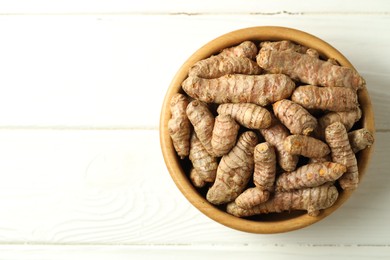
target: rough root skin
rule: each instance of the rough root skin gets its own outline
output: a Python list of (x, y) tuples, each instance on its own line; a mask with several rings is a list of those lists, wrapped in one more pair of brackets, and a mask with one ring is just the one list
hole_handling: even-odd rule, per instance
[(235, 144), (240, 126), (236, 122), (230, 115), (218, 115), (215, 119), (214, 130), (213, 128), (211, 143), (213, 150), (213, 154), (217, 157), (223, 156), (229, 152)]
[(192, 163), (193, 167), (204, 182), (214, 182), (218, 165), (216, 158), (210, 155), (201, 143), (194, 132), (191, 138), (191, 145), (189, 157)]
[(224, 49), (219, 55), (223, 56), (234, 57), (246, 57), (254, 61), (258, 52), (256, 45), (253, 42), (249, 41), (245, 41), (240, 44), (239, 45)]
[(190, 179), (192, 183), (195, 187), (200, 188), (204, 187), (206, 184), (206, 183), (202, 178), (198, 172), (193, 168), (192, 168), (190, 172)]
[(366, 147), (370, 147), (374, 142), (374, 137), (372, 133), (366, 129), (362, 128), (348, 133), (348, 138), (350, 142), (351, 147), (354, 153), (356, 153), (366, 148)]
[(342, 111), (348, 111), (352, 110), (357, 109), (358, 105), (358, 99), (357, 95), (355, 91), (349, 88), (327, 87), (327, 88), (308, 85), (306, 86), (301, 86), (295, 89), (291, 97), (292, 101), (299, 104), (307, 109), (317, 109), (333, 111), (339, 112)]
[(262, 214), (295, 210), (307, 210), (309, 216), (314, 216), (318, 215), (319, 211), (331, 207), (335, 203), (338, 197), (338, 192), (336, 186), (325, 184), (318, 187), (296, 190), (289, 192), (275, 192), (274, 196), (264, 203), (261, 204), (250, 209), (244, 209), (240, 207), (234, 202), (227, 204), (227, 212), (238, 217), (244, 217)]
[(191, 125), (189, 120), (186, 114), (186, 109), (188, 105), (189, 101), (183, 94), (177, 93), (172, 98), (170, 104), (170, 108), (172, 116), (168, 123), (168, 130), (172, 140), (175, 149), (177, 153), (181, 159), (189, 155), (190, 144), (191, 130)]
[(317, 119), (311, 115), (308, 111), (301, 106), (291, 101), (292, 100), (283, 99), (273, 104), (273, 110), (277, 118), (289, 129), (292, 134), (300, 134), (307, 135), (311, 133), (317, 126)]
[(291, 50), (279, 51), (262, 48), (257, 57), (257, 61), (260, 67), (272, 73), (282, 73), (287, 75), (294, 79), (310, 85), (316, 85), (328, 87), (347, 87), (356, 90), (363, 88), (365, 85), (365, 80), (353, 69), (346, 67), (335, 65), (331, 62), (323, 61), (312, 55), (299, 53)]
[(230, 57), (218, 55), (196, 62), (190, 69), (189, 72), (189, 76), (211, 79), (212, 78), (217, 78), (227, 74), (237, 74), (256, 75), (261, 74), (262, 70), (257, 64), (257, 63), (248, 58), (244, 57)]
[(343, 124), (339, 122), (335, 122), (326, 128), (325, 135), (326, 141), (331, 149), (332, 161), (347, 166), (347, 171), (339, 180), (340, 186), (345, 190), (349, 190), (357, 188), (359, 181), (359, 176), (357, 162), (355, 155), (352, 150), (349, 141), (347, 132)]
[(215, 119), (213, 115), (210, 111), (207, 105), (197, 100), (193, 100), (188, 104), (186, 111), (188, 118), (193, 126), (196, 134), (202, 144), (209, 154), (213, 156), (213, 149), (211, 144), (212, 132), (214, 127), (214, 123)]
[(270, 50), (282, 51), (289, 50), (294, 51), (300, 53), (306, 53), (306, 52), (308, 49), (308, 47), (307, 47), (293, 43), (290, 41), (284, 40), (282, 41), (277, 41), (273, 42), (269, 41), (262, 42), (261, 41), (260, 46), (264, 51), (265, 49)]
[(288, 171), (293, 171), (296, 167), (299, 158), (295, 155), (292, 155), (285, 150), (284, 145), (284, 139), (291, 134), (285, 126), (275, 119), (270, 127), (266, 129), (260, 129), (260, 132), (267, 142), (271, 145), (275, 147), (276, 156), (278, 163), (283, 170)]
[(272, 191), (274, 190), (274, 184), (276, 172), (276, 156), (274, 147), (268, 143), (264, 142), (259, 144), (255, 147), (254, 154), (254, 171), (253, 178), (254, 184), (258, 187), (263, 190)]
[(223, 156), (218, 166), (216, 179), (213, 185), (209, 190), (206, 196), (207, 200), (212, 203), (217, 205), (227, 203), (234, 200), (245, 188), (251, 176), (254, 167), (253, 156), (254, 148), (258, 141), (258, 139), (255, 133), (251, 131), (247, 131), (240, 136), (236, 144), (228, 154)]
[(285, 75), (281, 74), (253, 75), (230, 74), (214, 79), (205, 79), (198, 77), (189, 77), (183, 81), (182, 86), (183, 90), (191, 97), (207, 103), (215, 103), (219, 104), (226, 103), (253, 103), (261, 106), (265, 106), (282, 99), (290, 97), (295, 88), (295, 84), (290, 78)]
[(296, 189), (308, 188), (313, 187), (319, 186), (325, 183), (335, 181), (343, 175), (347, 170), (345, 166), (341, 164), (330, 162), (326, 162), (322, 163), (318, 163), (308, 164), (303, 166), (292, 172), (286, 172), (280, 175), (279, 176), (276, 181), (276, 191), (288, 191)]
[(242, 193), (235, 199), (235, 203), (240, 207), (245, 209), (249, 209), (262, 203), (268, 200), (270, 196), (270, 192), (269, 191), (265, 191), (260, 188), (256, 187), (252, 187), (254, 188), (249, 188)]
[(267, 109), (257, 105), (249, 103), (241, 103), (237, 104), (231, 103), (227, 103), (219, 105), (217, 110), (218, 114), (223, 115), (229, 115), (233, 117), (237, 122), (247, 128), (252, 129), (268, 128), (271, 124), (272, 120), (271, 113)]
[(349, 131), (357, 121), (361, 118), (362, 114), (361, 110), (358, 106), (358, 108), (350, 111), (340, 112), (330, 112), (324, 115), (318, 119), (318, 125), (313, 134), (317, 138), (323, 140), (325, 140), (325, 131), (326, 127), (336, 122), (341, 122), (345, 127), (347, 131)]
[(284, 146), (285, 150), (291, 154), (300, 155), (310, 158), (320, 158), (325, 156), (330, 153), (330, 149), (327, 144), (315, 138), (309, 136), (297, 135), (292, 135), (287, 137), (284, 141)]

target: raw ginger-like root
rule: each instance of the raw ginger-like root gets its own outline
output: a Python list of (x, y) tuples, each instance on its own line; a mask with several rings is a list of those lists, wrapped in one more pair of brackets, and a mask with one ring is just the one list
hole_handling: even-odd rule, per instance
[(197, 77), (209, 79), (213, 78), (217, 78), (227, 74), (237, 74), (256, 75), (261, 74), (262, 70), (257, 64), (257, 63), (250, 59), (245, 57), (232, 57), (217, 55), (197, 62), (190, 68), (189, 73), (189, 77)]
[(195, 133), (196, 133), (198, 138), (204, 147), (210, 155), (213, 155), (213, 150), (211, 142), (212, 136), (212, 132), (214, 127), (214, 123), (215, 119), (213, 115), (206, 104), (197, 100), (193, 100), (188, 104), (186, 111), (187, 116), (194, 128)]
[(188, 105), (189, 101), (187, 97), (183, 94), (177, 93), (171, 99), (170, 104), (170, 108), (172, 116), (168, 123), (168, 130), (172, 140), (174, 148), (181, 159), (189, 155), (190, 144), (191, 130), (191, 125), (186, 114), (186, 109)]
[(280, 51), (267, 49), (262, 48), (257, 57), (257, 62), (259, 66), (268, 71), (274, 73), (282, 73), (288, 75), (293, 79), (307, 84), (331, 87), (347, 87), (356, 90), (363, 88), (365, 85), (365, 81), (354, 69), (346, 67), (335, 65), (330, 62), (324, 61), (312, 56), (313, 55), (299, 53), (291, 50)]
[(291, 191), (287, 192), (275, 192), (271, 198), (265, 202), (249, 209), (244, 209), (240, 207), (234, 202), (227, 204), (227, 212), (238, 217), (244, 217), (262, 214), (295, 210), (307, 210), (309, 216), (317, 216), (320, 212), (320, 210), (331, 207), (336, 201), (338, 197), (338, 193), (337, 188), (333, 185), (325, 184), (317, 187)]
[(295, 171), (291, 172), (286, 172), (279, 175), (276, 181), (275, 188), (278, 191), (288, 191), (296, 189), (308, 188), (313, 187), (319, 186), (325, 183), (335, 181), (341, 177), (345, 173), (347, 169), (344, 165), (336, 163), (330, 162), (319, 163), (307, 164), (299, 168)]
[(292, 134), (300, 134), (307, 135), (311, 133), (317, 126), (317, 119), (310, 114), (306, 109), (299, 105), (287, 99), (282, 100), (278, 101), (273, 104), (273, 110), (277, 118), (289, 129)]
[(331, 155), (329, 154), (325, 155), (327, 156), (315, 158), (313, 157), (314, 158), (309, 158), (308, 164), (315, 163), (319, 163), (328, 162), (332, 161)]
[(328, 145), (320, 140), (309, 136), (297, 135), (291, 135), (286, 137), (284, 141), (284, 146), (285, 150), (291, 154), (300, 155), (310, 158), (320, 158), (325, 156), (330, 153), (330, 149)]
[(245, 41), (240, 44), (229, 48), (223, 49), (219, 55), (221, 56), (236, 57), (246, 57), (250, 59), (255, 60), (258, 51), (256, 46), (257, 45), (250, 41)]
[(295, 88), (295, 84), (288, 76), (281, 74), (253, 75), (231, 74), (213, 79), (205, 79), (198, 77), (189, 77), (183, 81), (182, 86), (183, 90), (191, 97), (207, 103), (215, 103), (219, 104), (226, 103), (253, 103), (262, 106), (266, 106), (276, 101), (289, 97)]
[(348, 138), (352, 149), (354, 153), (356, 153), (366, 148), (366, 147), (370, 147), (374, 142), (374, 137), (372, 133), (368, 130), (364, 128), (360, 128), (362, 129), (355, 130), (348, 133)]
[(214, 128), (212, 132), (212, 136), (211, 143), (213, 150), (213, 154), (217, 157), (223, 156), (229, 152), (235, 144), (240, 126), (236, 122), (230, 115), (218, 115), (215, 119)]
[(195, 168), (192, 168), (190, 172), (190, 179), (192, 183), (195, 187), (200, 188), (204, 187), (206, 184), (206, 183), (200, 175), (196, 170)]
[(330, 112), (324, 115), (318, 119), (318, 125), (313, 134), (316, 138), (323, 140), (325, 140), (325, 131), (326, 127), (335, 122), (341, 122), (345, 127), (347, 131), (349, 131), (357, 121), (361, 118), (362, 114), (361, 110), (358, 106), (356, 109), (348, 111), (340, 112)]
[(268, 200), (270, 196), (270, 192), (268, 191), (262, 190), (261, 188), (257, 187), (253, 187), (247, 189), (242, 193), (235, 199), (235, 203), (240, 207), (245, 209), (249, 209), (262, 203)]
[[(204, 147), (200, 141), (195, 133), (193, 133), (191, 139), (191, 145), (189, 157), (195, 170), (197, 175), (205, 182), (214, 182), (216, 176), (216, 172), (218, 167), (218, 163), (216, 157), (211, 156)], [(200, 180), (195, 180), (198, 182)]]
[(289, 50), (294, 51), (300, 53), (306, 53), (306, 52), (308, 49), (308, 47), (307, 47), (293, 43), (293, 42), (285, 40), (281, 40), (283, 41), (277, 41), (273, 42), (269, 41), (262, 42), (260, 43), (260, 47), (263, 49), (281, 51)]
[(262, 190), (269, 191), (274, 191), (274, 184), (276, 172), (276, 156), (274, 147), (265, 141), (264, 143), (257, 144), (254, 151), (254, 168), (253, 179), (255, 186)]
[(227, 104), (222, 104), (218, 106), (217, 110), (218, 114), (223, 115), (229, 115), (233, 117), (238, 123), (247, 128), (252, 129), (268, 128), (271, 124), (272, 120), (271, 113), (267, 109), (257, 105), (249, 103), (225, 103)]
[(307, 109), (317, 109), (333, 111), (339, 112), (340, 111), (346, 111), (353, 110), (357, 109), (358, 105), (358, 98), (356, 93), (353, 89), (349, 88), (339, 87), (320, 87), (309, 85), (301, 86), (295, 89), (291, 96), (291, 100)]
[(227, 203), (234, 200), (245, 188), (248, 183), (252, 173), (254, 165), (253, 158), (254, 147), (255, 147), (258, 141), (257, 135), (251, 131), (247, 131), (240, 136), (236, 144), (228, 154), (223, 156), (219, 164), (215, 181), (211, 188), (207, 191), (206, 199), (210, 202), (217, 205)]
[(258, 129), (266, 141), (271, 145), (275, 147), (276, 156), (278, 164), (283, 170), (288, 171), (293, 171), (296, 167), (299, 158), (297, 155), (293, 155), (287, 152), (284, 147), (284, 142), (283, 144), (285, 138), (290, 135), (288, 129), (276, 119), (273, 119), (273, 122), (270, 128), (264, 129)]
[(350, 145), (347, 132), (344, 126), (341, 122), (335, 122), (326, 128), (325, 133), (325, 138), (331, 150), (332, 161), (347, 166), (347, 171), (339, 180), (340, 186), (345, 190), (349, 190), (357, 188), (359, 181), (359, 175), (356, 157)]

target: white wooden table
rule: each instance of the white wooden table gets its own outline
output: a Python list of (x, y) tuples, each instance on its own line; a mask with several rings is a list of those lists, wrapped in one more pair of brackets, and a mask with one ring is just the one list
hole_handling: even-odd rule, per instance
[[(7, 0), (0, 3), (0, 259), (139, 259), (143, 257), (150, 259), (239, 259), (261, 258), (266, 259), (336, 259), (390, 259), (390, 173), (390, 90), (390, 2), (357, 0), (297, 1), (178, 1), (124, 1), (119, 0), (81, 1)], [(305, 229), (276, 235), (258, 235), (232, 230), (209, 219), (192, 206), (177, 189), (167, 171), (160, 151), (158, 125), (163, 97), (172, 78), (185, 59), (202, 45), (220, 35), (236, 29), (263, 25), (276, 25), (296, 28), (316, 35), (340, 50), (366, 79), (374, 107), (377, 128), (375, 152), (368, 170), (359, 188), (345, 205), (326, 219)]]

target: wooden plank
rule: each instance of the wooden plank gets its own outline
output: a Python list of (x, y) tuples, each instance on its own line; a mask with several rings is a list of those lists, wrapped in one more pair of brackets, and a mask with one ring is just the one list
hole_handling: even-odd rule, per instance
[(269, 15), (280, 14), (287, 14), (298, 15), (304, 13), (319, 13), (323, 14), (336, 13), (342, 13), (346, 14), (351, 13), (385, 13), (390, 11), (390, 6), (388, 2), (384, 0), (371, 1), (369, 5), (365, 0), (349, 0), (340, 2), (334, 0), (325, 2), (317, 0), (309, 2), (301, 0), (292, 2), (287, 0), (269, 1), (265, 1), (247, 0), (242, 4), (237, 5), (237, 2), (232, 0), (224, 1), (221, 0), (209, 2), (203, 1), (198, 2), (174, 0), (163, 1), (154, 0), (140, 1), (136, 3), (123, 0), (104, 1), (82, 0), (84, 1), (72, 0), (60, 0), (54, 1), (42, 0), (30, 1), (26, 0), (12, 1), (8, 0), (6, 1), (1, 1), (0, 6), (1, 13), (8, 14), (29, 14), (33, 13), (40, 14), (51, 14), (55, 13), (59, 14), (76, 13), (86, 14), (93, 13), (117, 13), (121, 14), (126, 13), (189, 13), (197, 14), (208, 13), (257, 13)]
[(258, 259), (260, 255), (274, 259), (301, 259), (305, 260), (318, 259), (328, 259), (331, 257), (337, 259), (387, 259), (390, 255), (390, 248), (386, 246), (344, 245), (321, 245), (311, 246), (284, 244), (252, 244), (244, 246), (226, 245), (215, 245), (211, 246), (193, 245), (162, 245), (150, 246), (146, 245), (130, 246), (98, 246), (94, 245), (86, 246), (53, 246), (31, 245), (0, 245), (0, 258), (11, 260), (46, 260), (53, 259), (62, 260), (66, 259), (105, 260), (110, 258), (114, 258), (119, 260), (132, 259), (197, 259), (201, 258), (214, 259), (236, 259), (244, 257), (246, 259)]
[(0, 130), (0, 137), (0, 201), (0, 244), (22, 244), (26, 243), (68, 245), (112, 244), (139, 245), (212, 245), (237, 246), (237, 250), (245, 249), (247, 245), (292, 245), (315, 246), (327, 245), (334, 246), (341, 245), (390, 247), (390, 237), (386, 228), (390, 213), (389, 207), (384, 206), (389, 199), (388, 185), (390, 178), (387, 172), (390, 162), (386, 160), (390, 145), (389, 133), (378, 133), (375, 152), (372, 162), (362, 183), (351, 199), (336, 212), (324, 220), (304, 229), (284, 234), (266, 235), (249, 234), (225, 227), (209, 219), (192, 206), (176, 188), (165, 167), (159, 146), (158, 131), (90, 130), (77, 131), (29, 130)]
[(218, 36), (233, 30), (246, 27), (264, 25), (273, 25), (293, 27), (314, 34), (330, 43), (344, 53), (367, 80), (369, 91), (372, 97), (377, 118), (377, 128), (381, 130), (389, 129), (389, 122), (385, 120), (389, 106), (387, 90), (390, 72), (390, 35), (382, 32), (387, 31), (390, 24), (390, 16), (350, 16), (336, 15), (331, 18), (318, 15), (307, 16), (303, 19), (297, 19), (288, 15), (275, 16), (266, 16), (236, 15), (232, 20), (230, 16), (209, 15), (203, 16), (167, 16), (163, 15), (141, 16), (134, 15), (116, 16), (103, 16), (99, 15), (83, 16), (15, 16), (0, 16), (0, 34), (2, 38), (0, 45), (0, 85), (3, 92), (0, 96), (0, 127), (7, 128), (23, 127), (126, 128), (157, 128), (162, 101), (168, 86), (174, 75), (183, 62), (199, 47)]

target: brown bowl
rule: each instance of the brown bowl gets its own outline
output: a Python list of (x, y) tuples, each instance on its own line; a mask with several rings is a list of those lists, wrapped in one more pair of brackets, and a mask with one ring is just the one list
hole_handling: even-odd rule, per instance
[[(165, 162), (169, 172), (176, 185), (186, 198), (198, 209), (207, 216), (220, 223), (231, 228), (252, 233), (275, 233), (291, 231), (305, 227), (317, 222), (325, 218), (337, 209), (352, 195), (353, 191), (341, 191), (335, 204), (331, 207), (322, 211), (319, 216), (315, 217), (309, 216), (304, 212), (269, 214), (259, 216), (251, 218), (238, 218), (227, 213), (220, 208), (208, 202), (205, 198), (205, 191), (196, 189), (190, 182), (189, 177), (190, 162), (187, 160), (180, 160), (175, 151), (168, 132), (168, 122), (171, 116), (170, 111), (169, 102), (172, 96), (178, 92), (182, 92), (181, 84), (187, 76), (189, 68), (196, 62), (217, 53), (223, 49), (232, 46), (237, 45), (246, 40), (250, 40), (255, 42), (264, 41), (289, 40), (308, 47), (318, 50), (321, 56), (325, 58), (333, 57), (343, 66), (349, 67), (353, 68), (352, 64), (336, 49), (322, 40), (312, 35), (295, 29), (280, 27), (265, 26), (263, 27), (254, 27), (242, 29), (228, 33), (217, 38), (208, 43), (195, 52), (181, 67), (173, 79), (169, 87), (164, 100), (161, 113), (160, 124), (160, 143)], [(373, 110), (367, 89), (359, 90), (359, 100), (363, 115), (360, 121), (357, 123), (359, 127), (364, 127), (373, 133), (375, 132)], [(373, 149), (373, 147), (360, 151), (357, 156), (360, 180), (362, 178), (367, 168)]]

